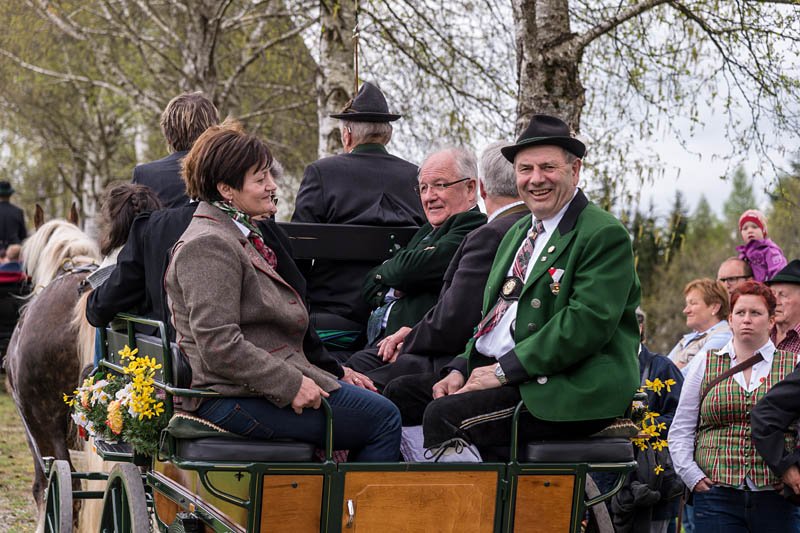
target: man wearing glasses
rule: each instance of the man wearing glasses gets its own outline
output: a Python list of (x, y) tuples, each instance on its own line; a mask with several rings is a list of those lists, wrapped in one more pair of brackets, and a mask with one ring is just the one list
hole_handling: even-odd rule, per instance
[(444, 274), (454, 254), (467, 234), (486, 223), (487, 217), (477, 209), (477, 164), (475, 156), (467, 150), (451, 148), (430, 154), (422, 164), (416, 186), (427, 220), (404, 249), (370, 272), (365, 281), (363, 292), (365, 299), (373, 308), (367, 327), (368, 346), (374, 347), (377, 341), (405, 326), (412, 327), (435, 305), (442, 287)]
[(730, 257), (721, 264), (718, 270), (717, 280), (724, 284), (730, 296), (736, 288), (744, 282), (753, 279), (753, 275), (752, 270), (748, 263), (741, 259), (734, 257)]

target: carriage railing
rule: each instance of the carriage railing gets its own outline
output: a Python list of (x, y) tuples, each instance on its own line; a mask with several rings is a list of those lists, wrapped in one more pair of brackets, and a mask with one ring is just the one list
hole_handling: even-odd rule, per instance
[[(153, 385), (165, 393), (164, 403), (167, 418), (171, 419), (175, 412), (175, 397), (184, 398), (212, 398), (222, 396), (214, 390), (178, 387), (173, 384), (177, 382), (173, 358), (173, 349), (168, 339), (166, 327), (163, 322), (127, 313), (119, 313), (112, 324), (124, 321), (127, 346), (132, 349), (139, 348), (139, 355), (147, 355), (155, 359), (162, 367), (156, 374)], [(111, 328), (98, 328), (100, 332), (101, 344), (103, 348), (100, 365), (114, 372), (124, 373), (124, 366), (116, 356), (116, 352), (111, 346), (115, 343), (110, 342), (109, 331), (115, 331)], [(326, 462), (333, 462), (333, 412), (328, 402), (323, 397), (321, 404), (326, 414), (326, 420), (324, 452)], [(136, 324), (155, 328), (158, 333), (158, 338), (152, 337), (145, 338), (136, 332)], [(164, 439), (171, 458), (175, 458), (176, 452), (174, 438), (167, 434)], [(177, 357), (185, 357), (181, 352)], [(149, 347), (153, 353), (148, 353)]]

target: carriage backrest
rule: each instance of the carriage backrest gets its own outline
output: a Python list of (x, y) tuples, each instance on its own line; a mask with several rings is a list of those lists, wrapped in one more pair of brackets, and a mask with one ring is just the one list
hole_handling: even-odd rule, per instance
[(341, 260), (365, 260), (384, 261), (408, 243), (419, 228), (414, 226), (402, 227), (385, 227), (358, 225), (302, 223), (278, 223), (291, 240), (293, 256), (297, 260), (318, 259)]
[(156, 372), (154, 377), (155, 381), (162, 385), (170, 385), (182, 388), (189, 388), (191, 380), (191, 373), (188, 362), (176, 343), (171, 343), (168, 352), (159, 337), (139, 333), (135, 333), (132, 340), (129, 332), (116, 330), (112, 328), (106, 328), (106, 338), (108, 349), (107, 360), (112, 363), (123, 367), (126, 362), (121, 360), (119, 353), (127, 345), (131, 350), (138, 349), (137, 356), (149, 356), (162, 366)]

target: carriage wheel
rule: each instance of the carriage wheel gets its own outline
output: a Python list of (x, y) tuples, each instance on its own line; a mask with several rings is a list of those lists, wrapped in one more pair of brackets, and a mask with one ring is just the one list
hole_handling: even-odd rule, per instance
[(103, 500), (103, 505), (99, 533), (145, 533), (149, 531), (150, 521), (144, 489), (144, 483), (138, 468), (130, 463), (121, 463), (114, 466), (109, 476)]
[(69, 463), (64, 460), (55, 460), (51, 467), (46, 494), (44, 512), (44, 533), (58, 533), (71, 531), (73, 526), (72, 483), (71, 469)]

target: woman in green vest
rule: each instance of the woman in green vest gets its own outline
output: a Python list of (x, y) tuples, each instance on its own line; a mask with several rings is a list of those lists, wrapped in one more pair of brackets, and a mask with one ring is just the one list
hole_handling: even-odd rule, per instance
[[(771, 387), (792, 371), (797, 361), (797, 354), (776, 350), (768, 335), (774, 323), (775, 299), (769, 288), (758, 282), (750, 281), (741, 285), (731, 296), (731, 312), (729, 320), (734, 336), (722, 349), (698, 353), (688, 367), (677, 411), (669, 433), (669, 448), (676, 471), (694, 494), (695, 527), (697, 532), (800, 532), (800, 512), (774, 489), (778, 481), (754, 447), (751, 437), (750, 411)], [(795, 449), (795, 428), (790, 428), (785, 441), (787, 449)]]

